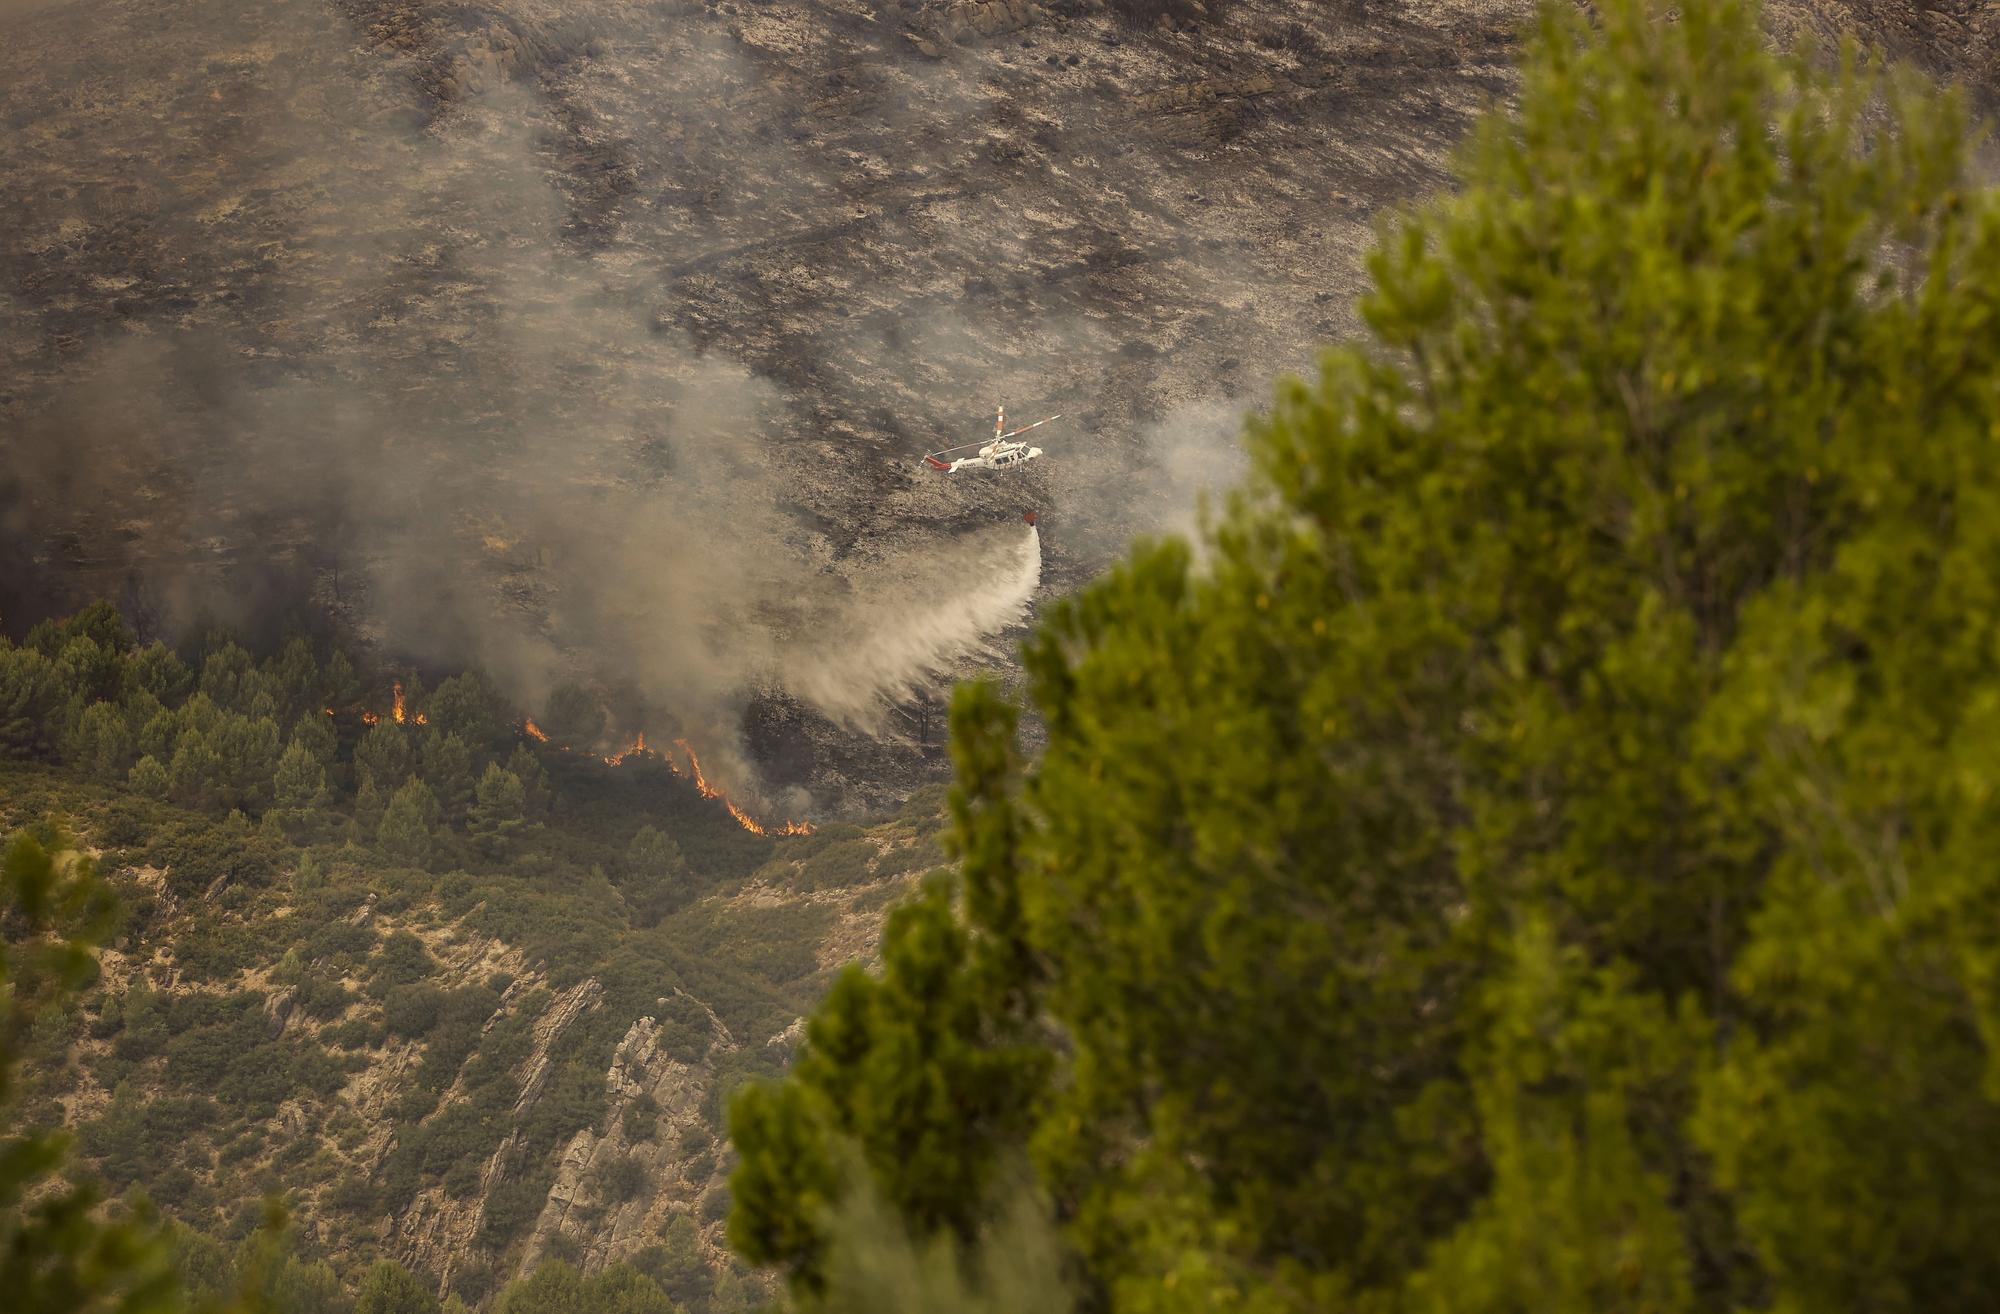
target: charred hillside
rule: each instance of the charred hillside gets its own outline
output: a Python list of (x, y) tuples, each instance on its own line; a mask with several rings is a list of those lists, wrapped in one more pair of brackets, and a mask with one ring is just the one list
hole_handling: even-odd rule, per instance
[[(12, 12), (4, 81), (4, 418), (20, 449), (4, 490), (9, 626), (103, 595), (164, 616), (244, 613), (303, 595), (413, 658), (487, 663), (531, 704), (562, 673), (625, 681), (712, 740), (777, 724), (827, 758), (831, 722), (916, 738), (920, 715), (872, 718), (873, 676), (828, 663), (861, 630), (920, 628), (938, 598), (980, 586), (1003, 525), (1042, 512), (1044, 587), (1069, 587), (1134, 531), (1184, 524), (1195, 492), (1233, 473), (1235, 417), (1275, 370), (1308, 367), (1314, 345), (1346, 323), (1357, 255), (1376, 210), (1432, 185), (1466, 116), (1503, 89), (1515, 5), (1368, 15), (1295, 0), (1188, 9), (1155, 25), (1097, 5), (617, 4), (171, 6), (85, 0)], [(924, 451), (979, 435), (1003, 401), (1017, 414), (1065, 412), (1046, 461), (1009, 477), (938, 478), (918, 468)], [(833, 777), (896, 772), (911, 750), (874, 750), (858, 735)], [(965, 643), (916, 647), (951, 671), (987, 655)], [(858, 683), (851, 707), (798, 694)]]
[[(1236, 419), (1279, 371), (1310, 368), (1314, 346), (1349, 326), (1360, 252), (1383, 208), (1434, 187), (1471, 113), (1509, 90), (1508, 58), (1527, 0), (1323, 4), (1320, 0), (959, 0), (734, 2), (288, 0), (268, 6), (105, 0), (12, 0), (0, 18), (0, 415), (11, 453), (0, 482), (0, 618), (13, 630), (101, 595), (170, 626), (205, 614), (239, 622), (302, 600), (417, 661), (484, 664), (529, 705), (565, 676), (620, 687), (703, 738), (737, 746), (721, 768), (842, 795), (863, 779), (897, 793), (924, 774), (922, 710), (889, 710), (927, 677), (993, 661), (992, 640), (939, 622), (937, 599), (984, 586), (1003, 525), (1042, 512), (1042, 589), (1071, 587), (1133, 533), (1186, 525), (1195, 493), (1234, 474)], [(1774, 5), (1774, 25), (1831, 33), (1856, 25), (1894, 50), (1991, 86), (1994, 20), (1970, 1), (1802, 3)], [(935, 478), (918, 469), (922, 452), (977, 435), (997, 403), (1067, 417), (1043, 462), (1006, 476)], [(860, 634), (917, 634), (865, 671), (839, 661)]]

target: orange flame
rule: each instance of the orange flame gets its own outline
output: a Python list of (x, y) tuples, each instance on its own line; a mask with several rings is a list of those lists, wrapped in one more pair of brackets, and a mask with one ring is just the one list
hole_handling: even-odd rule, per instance
[(418, 725), (428, 725), (427, 717), (424, 713), (418, 712), (413, 714), (414, 723)]
[[(735, 804), (724, 792), (708, 783), (697, 755), (686, 739), (676, 739), (673, 744), (687, 757), (688, 771), (684, 773), (671, 757), (661, 758), (669, 771), (676, 775), (689, 776), (703, 798), (720, 802), (734, 820), (748, 832), (758, 835), (800, 836), (814, 833), (814, 826), (809, 821), (787, 821), (773, 832)], [(644, 732), (637, 732), (632, 743), (612, 754), (600, 757), (607, 765), (617, 766), (630, 757), (648, 753)], [(528, 717), (520, 726), (525, 734), (542, 743), (550, 742), (549, 735)]]
[[(694, 783), (699, 793), (705, 798), (720, 801), (735, 821), (750, 833), (762, 836), (769, 834), (765, 827), (731, 801), (724, 792), (708, 785), (695, 752), (685, 739), (676, 739), (674, 744), (687, 755)], [(803, 821), (785, 823), (778, 833), (782, 835), (805, 835), (814, 832), (811, 823)]]
[(380, 715), (374, 712), (365, 710), (361, 712), (361, 718), (365, 724), (374, 725), (380, 721)]
[(633, 743), (615, 753), (602, 759), (609, 765), (617, 766), (628, 757), (635, 754), (642, 754), (646, 752), (644, 731), (639, 731)]
[(703, 797), (713, 799), (719, 797), (719, 791), (714, 790), (707, 784), (697, 757), (686, 739), (676, 739), (675, 743), (688, 757), (696, 788)]
[(393, 706), (392, 713), (394, 721), (399, 725), (404, 723), (406, 718), (405, 707), (405, 695), (400, 680), (393, 682)]

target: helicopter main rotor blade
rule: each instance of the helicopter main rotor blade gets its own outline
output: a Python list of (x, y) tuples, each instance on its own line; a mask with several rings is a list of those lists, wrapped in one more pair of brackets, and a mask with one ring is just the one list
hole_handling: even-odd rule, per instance
[(1020, 434), (1054, 421), (1064, 417), (1059, 414), (1048, 417), (999, 436), (1001, 440), (1012, 438)]
[(992, 440), (981, 440), (942, 449), (929, 454), (935, 456), (961, 450), (983, 446)]

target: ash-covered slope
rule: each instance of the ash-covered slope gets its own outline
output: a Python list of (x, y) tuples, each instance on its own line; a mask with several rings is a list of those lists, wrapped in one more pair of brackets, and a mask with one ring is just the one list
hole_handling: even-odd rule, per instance
[[(1069, 586), (1132, 532), (1188, 518), (1194, 490), (1229, 477), (1239, 406), (1344, 324), (1371, 212), (1430, 185), (1468, 113), (1500, 91), (1516, 4), (1431, 6), (1383, 17), (1302, 0), (1247, 1), (1172, 28), (1137, 29), (1090, 5), (881, 6), (850, 2), (473, 4), (62, 0), (9, 10), (1, 69), (1, 415), (14, 439), (4, 509), (8, 624), (105, 592), (170, 616), (313, 595), (412, 655), (485, 662), (529, 699), (566, 671), (619, 682), (708, 742), (731, 741), (754, 690), (822, 691), (759, 716), (797, 724), (876, 705), (874, 730), (910, 731), (876, 700), (916, 674), (830, 661), (859, 623), (893, 627), (979, 580), (1032, 506), (1044, 515), (1047, 584)], [(978, 436), (1001, 401), (1017, 415), (1063, 411), (1045, 461), (1009, 478), (920, 472), (923, 451)], [(970, 642), (932, 658), (977, 660)]]
[[(1507, 93), (1512, 36), (1529, 0), (1279, 0), (617, 2), (613, 0), (187, 0), (9, 0), (0, 15), (0, 415), (10, 454), (0, 485), (0, 620), (14, 628), (96, 593), (171, 619), (206, 610), (251, 623), (275, 601), (315, 598), (410, 656), (487, 665), (528, 702), (566, 673), (701, 738), (725, 776), (846, 794), (859, 779), (892, 793), (921, 771), (912, 716), (885, 710), (923, 672), (852, 661), (857, 628), (913, 626), (1007, 555), (1024, 508), (1043, 513), (1043, 587), (1070, 588), (1133, 532), (1186, 525), (1195, 492), (1232, 476), (1236, 419), (1280, 370), (1309, 368), (1315, 344), (1346, 329), (1373, 214), (1441, 182), (1446, 154), (1479, 106)], [(1862, 22), (1900, 50), (1990, 82), (1994, 22), (1976, 3), (1797, 0), (1773, 11), (1787, 32)], [(1065, 412), (1044, 461), (1008, 476), (930, 476), (922, 452), (979, 436), (997, 402), (1019, 415)], [(991, 653), (968, 634), (955, 644), (877, 643), (952, 671)]]

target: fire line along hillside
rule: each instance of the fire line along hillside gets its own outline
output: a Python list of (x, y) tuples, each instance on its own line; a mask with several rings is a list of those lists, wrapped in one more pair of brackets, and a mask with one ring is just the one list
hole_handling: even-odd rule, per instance
[[(696, 778), (689, 762), (633, 746), (569, 752), (471, 673), (426, 686), (410, 672), (377, 673), (300, 639), (260, 659), (222, 637), (190, 656), (137, 642), (112, 609), (102, 604), (0, 649), (0, 833), (64, 817), (94, 853), (125, 913), (82, 1006), (32, 1033), (21, 1094), (31, 1124), (70, 1126), (80, 1159), (116, 1192), (140, 1188), (182, 1229), (183, 1246), (220, 1255), (258, 1224), (260, 1191), (286, 1194), (299, 1255), (330, 1258), (351, 1288), (377, 1259), (394, 1262), (475, 1303), (550, 1260), (645, 1273), (690, 1311), (742, 1309), (760, 1282), (727, 1260), (720, 1235), (733, 1159), (719, 1109), (738, 1083), (779, 1072), (832, 966), (870, 954), (883, 908), (943, 858), (935, 790), (896, 815), (784, 837)], [(560, 725), (562, 698), (536, 714)]]
[[(951, 586), (939, 552), (977, 528), (1042, 513), (1045, 591), (1068, 592), (1137, 532), (1184, 527), (1196, 493), (1234, 478), (1239, 421), (1278, 371), (1308, 369), (1319, 343), (1352, 331), (1362, 255), (1383, 211), (1443, 184), (1448, 153), (1480, 107), (1513, 93), (1512, 55), (1529, 0), (1075, 0), (921, 3), (293, 0), (259, 6), (68, 0), (7, 8), (0, 60), (0, 411), (12, 445), (0, 484), (0, 617), (64, 615), (98, 595), (256, 606), (309, 598), (400, 647), (429, 644), (446, 664), (531, 646), (685, 692), (694, 658), (666, 655), (618, 617), (665, 616), (682, 636), (765, 626), (774, 642), (702, 654), (701, 688), (721, 710), (750, 706), (750, 738), (813, 788), (875, 806), (937, 774), (920, 713), (890, 715), (887, 734), (843, 733), (836, 717), (763, 693), (799, 667), (796, 651), (841, 647), (822, 624), (867, 570), (917, 596)], [(1778, 35), (1856, 33), (1990, 88), (1995, 19), (1973, 0), (1781, 0), (1770, 8)], [(996, 480), (921, 478), (921, 455), (977, 436), (1000, 404), (1071, 417), (1059, 454)]]
[[(9, 10), (0, 58), (1, 416), (26, 455), (0, 475), (0, 616), (63, 615), (95, 596), (313, 599), (394, 645), (437, 644), (448, 662), (539, 636), (613, 680), (657, 660), (663, 684), (686, 671), (614, 633), (606, 617), (650, 606), (689, 633), (706, 621), (631, 591), (728, 572), (714, 589), (807, 635), (853, 571), (869, 567), (920, 596), (950, 589), (939, 551), (972, 531), (1042, 513), (1046, 590), (1074, 588), (1132, 532), (1169, 523), (1233, 465), (1239, 415), (1276, 369), (1308, 367), (1317, 343), (1350, 327), (1358, 254), (1380, 209), (1441, 182), (1445, 151), (1481, 103), (1506, 93), (1514, 29), (1527, 5), (1352, 7), (1301, 0), (1190, 4), (529, 3), (286, 0), (263, 6), (82, 0)], [(942, 759), (833, 730), (821, 716), (752, 708), (817, 749), (814, 786), (879, 803), (934, 776)], [(979, 436), (999, 406), (1069, 417), (1060, 456), (996, 480), (922, 478), (922, 454)], [(924, 727), (902, 716), (889, 729), (917, 741)]]

